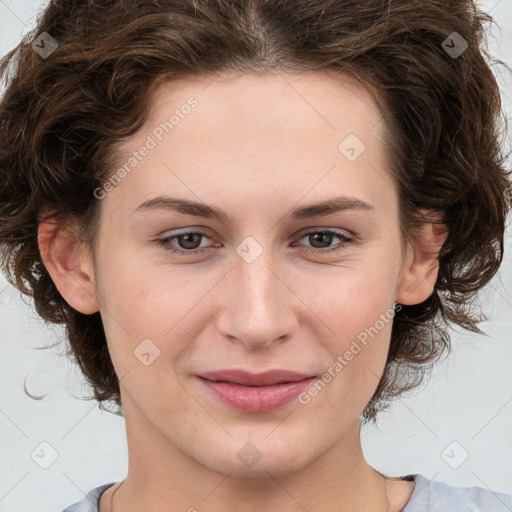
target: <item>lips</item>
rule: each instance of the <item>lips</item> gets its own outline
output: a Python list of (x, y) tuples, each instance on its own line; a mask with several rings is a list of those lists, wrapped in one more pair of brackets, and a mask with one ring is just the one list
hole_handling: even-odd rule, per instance
[(313, 374), (302, 373), (280, 369), (270, 370), (266, 372), (257, 374), (239, 369), (228, 369), (198, 374), (198, 377), (215, 382), (227, 382), (247, 386), (269, 386), (282, 383), (296, 382), (314, 377)]
[(212, 397), (221, 403), (245, 413), (269, 413), (280, 409), (292, 403), (297, 397), (301, 393), (316, 380), (316, 376), (284, 370), (271, 370), (264, 373), (254, 374), (241, 369), (212, 372), (208, 372), (197, 376), (201, 385), (208, 393)]

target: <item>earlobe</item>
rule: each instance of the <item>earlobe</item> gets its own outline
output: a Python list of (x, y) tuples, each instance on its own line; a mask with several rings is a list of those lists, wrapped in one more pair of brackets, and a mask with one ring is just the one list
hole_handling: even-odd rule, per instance
[(38, 245), (43, 263), (60, 293), (67, 303), (76, 310), (84, 314), (92, 314), (99, 311), (99, 304), (96, 298), (94, 269), (91, 256), (84, 244), (77, 241), (67, 227), (54, 221), (45, 221), (39, 224), (38, 233)]
[(403, 263), (401, 275), (396, 297), (396, 301), (404, 305), (412, 305), (422, 303), (432, 295), (438, 275), (439, 267), (438, 255), (441, 248), (447, 237), (448, 233), (444, 225), (429, 223), (423, 225), (417, 233), (413, 244), (409, 244)]

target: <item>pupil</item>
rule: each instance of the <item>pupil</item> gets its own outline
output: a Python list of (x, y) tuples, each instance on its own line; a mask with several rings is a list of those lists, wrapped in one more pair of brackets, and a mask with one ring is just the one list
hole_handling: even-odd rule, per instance
[[(324, 233), (315, 233), (309, 236), (312, 237), (327, 237), (327, 241), (325, 241), (328, 246), (330, 242), (333, 235), (332, 234)], [(314, 246), (315, 246), (313, 242), (312, 244)], [(310, 241), (311, 243), (311, 240)]]
[[(198, 247), (194, 247), (194, 243), (193, 241), (191, 242), (188, 240), (190, 237), (198, 237), (202, 236), (197, 233), (191, 233), (189, 234), (181, 235), (182, 240), (183, 238), (185, 239), (185, 243), (184, 244), (180, 244), (183, 248), (190, 249), (194, 249)], [(193, 245), (191, 246), (193, 247), (186, 245), (190, 243)]]

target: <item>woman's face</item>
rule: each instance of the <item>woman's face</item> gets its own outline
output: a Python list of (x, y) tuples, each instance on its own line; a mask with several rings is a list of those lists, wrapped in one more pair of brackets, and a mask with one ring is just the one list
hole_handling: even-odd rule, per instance
[[(101, 199), (101, 214), (95, 258), (99, 308), (120, 386), (127, 425), (133, 437), (153, 436), (173, 446), (204, 467), (220, 472), (252, 476), (283, 473), (299, 469), (331, 449), (355, 424), (373, 394), (384, 369), (390, 339), (393, 312), (403, 270), (414, 261), (401, 252), (397, 194), (390, 175), (382, 135), (386, 124), (367, 90), (347, 79), (328, 80), (326, 74), (279, 74), (263, 76), (225, 75), (163, 84), (153, 98), (150, 115), (143, 128), (122, 147), (114, 181), (94, 194)], [(238, 368), (254, 374), (281, 368), (315, 377), (306, 387), (290, 386), (295, 392), (285, 393), (282, 384), (264, 396), (263, 388), (220, 384), (215, 389), (231, 395), (231, 401), (219, 399), (197, 374)], [(202, 208), (176, 207), (175, 200), (199, 203)], [(307, 208), (328, 201), (337, 208)]]

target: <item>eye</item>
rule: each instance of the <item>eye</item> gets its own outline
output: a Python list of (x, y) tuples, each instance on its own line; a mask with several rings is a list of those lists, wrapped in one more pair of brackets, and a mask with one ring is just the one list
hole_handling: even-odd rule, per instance
[[(184, 232), (180, 234), (177, 234), (156, 240), (158, 244), (163, 246), (165, 250), (175, 254), (197, 254), (209, 249), (209, 247), (202, 247), (198, 246), (198, 242), (200, 243), (202, 238), (208, 238), (205, 233), (198, 231), (191, 232)], [(177, 248), (170, 246), (171, 242), (177, 240), (181, 248)]]
[(338, 238), (342, 242), (332, 247), (324, 247), (316, 248), (318, 247), (309, 248), (307, 247), (303, 249), (307, 252), (317, 254), (336, 252), (342, 250), (351, 243), (353, 242), (353, 239), (340, 232), (329, 229), (320, 230), (316, 229), (317, 230), (310, 230), (303, 234), (302, 239), (307, 238), (310, 243), (322, 245), (330, 245), (334, 237)]
[[(201, 241), (206, 238), (210, 238), (204, 232), (198, 231), (190, 231), (172, 235), (156, 240), (157, 243), (170, 253), (184, 255), (194, 255), (211, 249), (211, 246), (201, 247)], [(328, 229), (320, 230), (316, 229), (308, 231), (302, 235), (301, 239), (308, 237), (309, 242), (314, 244), (324, 245), (324, 247), (303, 248), (305, 252), (317, 254), (328, 253), (342, 250), (354, 240), (343, 233)], [(337, 238), (341, 241), (336, 245), (332, 247), (325, 247), (332, 243), (333, 238)], [(173, 241), (178, 244), (178, 248), (172, 246)]]

